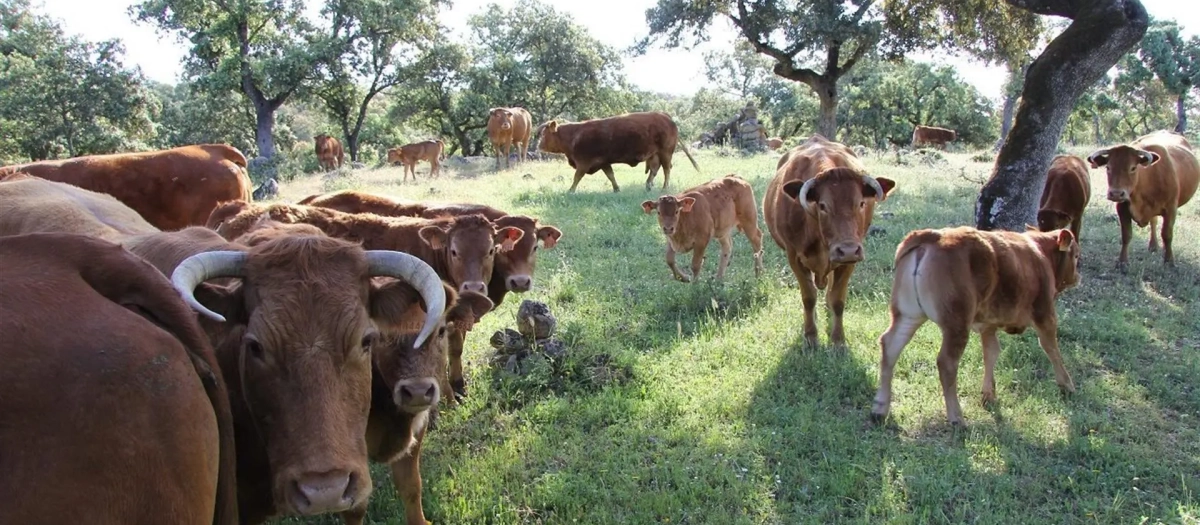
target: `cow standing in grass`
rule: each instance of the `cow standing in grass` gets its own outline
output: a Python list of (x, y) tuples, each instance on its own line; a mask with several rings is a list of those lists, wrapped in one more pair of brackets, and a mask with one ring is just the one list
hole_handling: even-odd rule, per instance
[(996, 401), (994, 369), (1000, 350), (997, 331), (1019, 334), (1031, 325), (1036, 329), (1041, 346), (1051, 360), (1058, 385), (1064, 393), (1075, 391), (1074, 384), (1062, 361), (1057, 341), (1057, 317), (1055, 303), (1056, 296), (1079, 283), (1078, 266), (1080, 247), (1070, 230), (1011, 232), (988, 232), (966, 227), (938, 230), (920, 230), (909, 233), (897, 248), (891, 303), (891, 324), (880, 340), (882, 351), (879, 386), (871, 414), (878, 420), (885, 418), (890, 410), (893, 372), (899, 356), (918, 328), (927, 320), (932, 320), (942, 331), (942, 343), (937, 363), (948, 419), (955, 426), (963, 422), (957, 392), (958, 365), (972, 330), (980, 333), (984, 356), (983, 403)]
[[(698, 279), (707, 247), (714, 237), (720, 242), (721, 252), (716, 278), (721, 281), (731, 256), (733, 231), (740, 230), (747, 236), (753, 249), (755, 274), (760, 276), (762, 269), (762, 233), (757, 224), (756, 202), (750, 184), (731, 174), (724, 177), (687, 190), (677, 195), (669, 195), (642, 202), (642, 208), (648, 215), (657, 210), (660, 227), (667, 238), (666, 261), (675, 278), (683, 282), (694, 282)], [(676, 263), (676, 253), (684, 253), (693, 252), (690, 277), (680, 272)]]
[(532, 131), (532, 117), (526, 109), (518, 107), (494, 108), (490, 110), (487, 125), (487, 134), (494, 151), (496, 159), (496, 169), (500, 170), (500, 159), (503, 152), (504, 166), (507, 170), (510, 166), (510, 153), (515, 146), (518, 154), (518, 163), (525, 161)]
[(315, 153), (317, 157), (319, 165), (323, 170), (330, 171), (340, 168), (344, 160), (344, 152), (341, 142), (336, 138), (323, 133), (314, 137)]
[(1071, 155), (1060, 155), (1053, 158), (1042, 194), (1037, 218), (1038, 226), (1041, 231), (1048, 231), (1069, 227), (1078, 242), (1080, 236), (1083, 215), (1090, 198), (1091, 190), (1087, 167), (1082, 158)]
[(939, 149), (945, 150), (947, 143), (957, 140), (957, 134), (955, 130), (937, 127), (917, 125), (915, 128), (912, 136), (911, 147), (915, 149), (928, 144), (933, 144)]
[(430, 163), (430, 178), (437, 178), (440, 170), (440, 163), (444, 158), (444, 142), (440, 140), (428, 140), (420, 142), (408, 144), (395, 148), (389, 149), (387, 153), (387, 163), (392, 164), (402, 164), (404, 168), (402, 182), (407, 181), (410, 172), (415, 183), (416, 181), (415, 167), (419, 161), (426, 161)]

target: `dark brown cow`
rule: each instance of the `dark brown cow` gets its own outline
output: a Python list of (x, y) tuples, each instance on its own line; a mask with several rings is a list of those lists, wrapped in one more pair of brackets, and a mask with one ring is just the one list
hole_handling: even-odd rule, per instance
[(996, 400), (993, 370), (1000, 351), (997, 331), (1019, 334), (1032, 325), (1037, 331), (1040, 344), (1053, 365), (1057, 382), (1063, 392), (1074, 392), (1074, 384), (1062, 361), (1057, 342), (1057, 320), (1055, 302), (1057, 295), (1079, 283), (1078, 266), (1080, 247), (1069, 230), (1062, 229), (1049, 232), (986, 232), (967, 227), (938, 230), (920, 230), (909, 233), (897, 248), (891, 304), (892, 323), (880, 339), (882, 351), (879, 387), (871, 414), (878, 420), (885, 419), (890, 409), (893, 371), (899, 356), (918, 328), (930, 319), (941, 328), (942, 342), (937, 362), (948, 420), (957, 426), (963, 422), (957, 391), (958, 364), (973, 329), (980, 333), (984, 357), (983, 401), (986, 405)]
[(833, 283), (827, 294), (827, 304), (833, 315), (830, 333), (831, 343), (844, 346), (843, 313), (848, 285), (856, 264), (864, 259), (863, 241), (871, 224), (876, 203), (885, 199), (896, 183), (889, 179), (869, 176), (853, 152), (843, 144), (832, 142), (819, 135), (815, 136), (785, 153), (778, 162), (776, 175), (769, 184), (763, 200), (764, 219), (773, 239), (785, 252), (790, 266), (799, 283), (804, 305), (804, 334), (807, 344), (815, 346), (818, 342), (814, 311), (818, 289), (825, 289), (832, 273)]
[(159, 151), (78, 157), (64, 160), (37, 162), (0, 168), (0, 175), (20, 171), (45, 179), (67, 183), (93, 191), (111, 195), (139, 213), (151, 224), (161, 230), (175, 230), (191, 225), (203, 225), (218, 203), (235, 199), (250, 200), (252, 187), (246, 171), (246, 158), (236, 149), (224, 144), (208, 144), (187, 146)]
[(620, 191), (612, 169), (613, 164), (623, 163), (633, 166), (645, 161), (648, 175), (645, 186), (648, 192), (660, 166), (664, 169), (663, 189), (668, 186), (673, 154), (677, 143), (698, 172), (699, 168), (685, 145), (679, 139), (678, 128), (669, 115), (661, 112), (643, 112), (573, 123), (548, 122), (538, 129), (539, 149), (544, 152), (565, 154), (570, 166), (575, 168), (574, 180), (568, 192), (574, 192), (584, 175), (603, 170), (610, 181), (614, 192)]
[(954, 142), (957, 138), (957, 134), (955, 130), (937, 127), (917, 125), (914, 130), (910, 147), (917, 148), (927, 144), (934, 144), (939, 148), (944, 150), (948, 142)]
[(173, 523), (199, 525), (238, 523), (234, 430), (226, 387), (214, 354), (194, 317), (167, 280), (147, 263), (110, 242), (71, 234), (37, 234), (0, 238), (0, 362), (0, 465), (0, 523), (71, 523), (81, 521), (101, 525)]
[(340, 168), (344, 160), (344, 151), (342, 145), (338, 139), (326, 134), (321, 134), (314, 137), (315, 152), (318, 159), (319, 165), (323, 170), (330, 171)]
[(1162, 227), (1164, 264), (1173, 265), (1173, 228), (1179, 207), (1187, 203), (1196, 192), (1200, 177), (1200, 166), (1189, 143), (1183, 136), (1173, 132), (1159, 131), (1139, 138), (1130, 145), (1120, 145), (1096, 151), (1087, 158), (1092, 168), (1106, 166), (1108, 179), (1107, 198), (1115, 203), (1121, 227), (1121, 247), (1117, 266), (1125, 272), (1128, 258), (1128, 245), (1132, 237), (1132, 223), (1141, 227), (1150, 226), (1149, 251), (1156, 251), (1158, 246), (1155, 232), (1159, 215), (1163, 218)]
[[(722, 249), (715, 279), (721, 280), (731, 257), (733, 231), (740, 230), (748, 237), (753, 250), (755, 275), (760, 276), (762, 269), (762, 234), (757, 222), (756, 202), (750, 184), (731, 174), (673, 195), (664, 196), (655, 201), (647, 200), (642, 203), (643, 212), (650, 214), (657, 210), (660, 227), (667, 238), (666, 261), (675, 278), (683, 282), (694, 282), (698, 279), (707, 247), (715, 236)], [(693, 252), (690, 278), (679, 271), (676, 262), (676, 252), (683, 253)]]
[(416, 181), (415, 166), (420, 161), (428, 161), (431, 166), (430, 177), (437, 178), (440, 167), (440, 160), (444, 158), (444, 142), (440, 140), (428, 140), (420, 142), (413, 143), (390, 149), (387, 153), (387, 163), (392, 164), (404, 164), (404, 177), (401, 182), (407, 181), (408, 175), (411, 171), (413, 181)]
[(526, 109), (518, 107), (494, 108), (489, 111), (489, 119), (487, 123), (487, 133), (496, 157), (496, 170), (500, 169), (500, 160), (502, 151), (505, 161), (505, 169), (510, 167), (509, 157), (512, 147), (516, 147), (518, 154), (518, 162), (525, 162), (532, 129), (532, 117)]
[(1054, 158), (1049, 169), (1037, 216), (1038, 226), (1041, 231), (1049, 231), (1069, 227), (1077, 241), (1080, 236), (1083, 215), (1091, 195), (1091, 189), (1087, 166), (1081, 158), (1071, 155), (1059, 155)]
[(0, 208), (0, 235), (17, 235), (31, 233), (74, 233), (115, 242), (129, 235), (159, 231), (138, 213), (110, 195), (90, 191), (71, 185), (23, 175), (0, 182), (0, 202), (4, 203)]

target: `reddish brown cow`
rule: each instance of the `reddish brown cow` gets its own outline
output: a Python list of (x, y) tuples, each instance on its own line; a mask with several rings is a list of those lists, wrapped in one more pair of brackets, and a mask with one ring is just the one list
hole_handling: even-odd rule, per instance
[(1049, 231), (1064, 228), (1069, 226), (1076, 240), (1080, 240), (1080, 234), (1083, 214), (1090, 199), (1091, 191), (1088, 169), (1081, 158), (1071, 155), (1060, 155), (1053, 158), (1042, 194), (1039, 210), (1037, 216), (1038, 226), (1041, 231)]
[(776, 244), (785, 250), (789, 264), (799, 283), (804, 305), (804, 333), (807, 344), (815, 346), (818, 342), (814, 311), (818, 289), (825, 289), (832, 273), (833, 283), (827, 294), (827, 304), (833, 315), (829, 339), (836, 345), (844, 345), (843, 313), (848, 285), (856, 264), (864, 259), (863, 241), (871, 223), (876, 203), (885, 199), (896, 185), (891, 179), (869, 176), (853, 152), (843, 144), (832, 142), (819, 135), (785, 153), (778, 162), (776, 175), (769, 184), (763, 200), (764, 219)]
[(980, 333), (984, 357), (983, 402), (987, 404), (996, 401), (994, 369), (1000, 350), (997, 331), (1019, 334), (1032, 325), (1037, 331), (1040, 344), (1053, 365), (1057, 382), (1064, 393), (1074, 391), (1073, 381), (1063, 365), (1057, 342), (1057, 321), (1055, 302), (1057, 295), (1079, 283), (1078, 266), (1080, 247), (1069, 230), (1013, 232), (986, 232), (966, 227), (938, 230), (920, 230), (909, 233), (897, 248), (891, 304), (891, 324), (880, 340), (882, 351), (879, 387), (871, 414), (878, 420), (885, 419), (890, 409), (893, 371), (899, 356), (918, 328), (927, 320), (931, 320), (941, 328), (942, 342), (937, 362), (948, 419), (955, 426), (963, 423), (957, 392), (958, 364), (973, 329)]
[(778, 137), (772, 137), (765, 140), (769, 149), (775, 150), (783, 146), (784, 143), (782, 138)]
[(141, 215), (110, 195), (93, 192), (71, 185), (27, 176), (0, 181), (0, 202), (6, 203), (0, 208), (0, 235), (17, 235), (31, 233), (49, 233), (53, 232), (74, 233), (115, 242), (131, 234), (155, 232), (159, 230), (143, 219)]
[(388, 150), (387, 155), (387, 163), (392, 164), (404, 164), (404, 177), (401, 182), (407, 181), (408, 175), (411, 171), (413, 181), (416, 181), (415, 165), (420, 161), (428, 161), (431, 166), (430, 177), (437, 178), (440, 167), (440, 160), (444, 158), (444, 142), (440, 140), (428, 140), (420, 142), (413, 143)]
[(1087, 158), (1092, 168), (1106, 166), (1108, 179), (1107, 198), (1115, 203), (1121, 227), (1121, 247), (1117, 266), (1125, 272), (1128, 256), (1128, 245), (1132, 236), (1132, 222), (1141, 227), (1150, 226), (1149, 251), (1157, 251), (1158, 244), (1155, 234), (1157, 219), (1161, 215), (1164, 264), (1173, 265), (1173, 228), (1178, 208), (1188, 202), (1195, 193), (1200, 182), (1200, 166), (1187, 140), (1180, 134), (1160, 130), (1139, 138), (1130, 145), (1120, 145), (1096, 151)]
[(313, 206), (338, 210), (347, 213), (369, 213), (384, 216), (401, 217), (405, 216), (418, 217), (430, 206), (426, 203), (395, 198), (351, 190), (344, 190), (323, 194), (316, 194), (305, 197), (295, 204)]
[[(666, 261), (675, 278), (683, 282), (694, 282), (698, 279), (707, 247), (715, 236), (722, 249), (716, 279), (721, 281), (731, 256), (733, 231), (740, 230), (747, 236), (753, 249), (755, 274), (759, 276), (762, 270), (762, 234), (758, 226), (755, 198), (750, 184), (731, 174), (676, 194), (664, 196), (655, 201), (647, 200), (642, 203), (643, 212), (650, 214), (657, 210), (660, 227), (667, 238)], [(684, 253), (693, 252), (690, 278), (679, 271), (676, 264), (676, 252)]]
[(623, 163), (633, 166), (645, 161), (648, 175), (645, 187), (648, 192), (661, 165), (664, 174), (663, 189), (668, 186), (673, 154), (677, 143), (698, 172), (699, 168), (685, 145), (679, 139), (678, 128), (669, 115), (661, 112), (642, 112), (580, 122), (559, 124), (556, 120), (539, 126), (539, 149), (544, 152), (565, 154), (570, 166), (575, 168), (574, 179), (569, 191), (573, 193), (584, 175), (603, 170), (610, 181), (614, 192), (620, 191), (612, 169), (613, 164)]
[(103, 525), (169, 523), (200, 525), (238, 523), (234, 430), (226, 387), (214, 354), (195, 319), (169, 282), (153, 267), (112, 243), (73, 234), (35, 234), (0, 238), (0, 362), (0, 447), (4, 474), (0, 478), (0, 523), (72, 523), (86, 513), (86, 522)]
[(512, 147), (516, 147), (518, 154), (518, 163), (525, 161), (532, 128), (532, 117), (526, 109), (518, 107), (494, 108), (489, 111), (489, 119), (487, 125), (487, 133), (496, 157), (496, 170), (500, 169), (500, 160), (502, 150), (504, 156), (506, 169), (510, 167), (509, 157)]
[(109, 194), (135, 210), (151, 224), (161, 230), (175, 230), (191, 225), (203, 225), (218, 203), (235, 199), (250, 200), (252, 187), (246, 171), (246, 159), (237, 149), (221, 144), (185, 146), (168, 150), (79, 157), (65, 160), (45, 161), (0, 168), (0, 175), (20, 171), (45, 179), (70, 184), (96, 192)]
[(344, 160), (344, 152), (343, 147), (338, 139), (326, 134), (321, 134), (314, 137), (315, 152), (321, 169), (328, 171), (332, 171), (341, 167)]
[(939, 148), (944, 150), (948, 142), (954, 142), (957, 138), (957, 134), (955, 130), (937, 127), (919, 125), (915, 127), (912, 138), (911, 147), (917, 148), (927, 144), (934, 144)]

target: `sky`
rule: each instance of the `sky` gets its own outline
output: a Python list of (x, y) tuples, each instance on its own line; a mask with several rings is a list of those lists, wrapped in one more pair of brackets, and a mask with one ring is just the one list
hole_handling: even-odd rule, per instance
[[(601, 41), (623, 52), (626, 78), (641, 89), (688, 96), (705, 86), (703, 52), (712, 50), (731, 49), (737, 35), (725, 22), (714, 25), (709, 42), (691, 50), (678, 49), (666, 50), (656, 48), (637, 58), (624, 50), (646, 34), (645, 13), (657, 0), (574, 0), (567, 2), (552, 2), (556, 9), (571, 16)], [(159, 34), (150, 25), (134, 23), (126, 11), (136, 0), (43, 0), (42, 10), (60, 21), (69, 34), (78, 34), (91, 41), (119, 38), (125, 42), (127, 64), (139, 66), (148, 78), (165, 83), (176, 83), (187, 48), (173, 36)], [(1004, 69), (961, 58), (918, 55), (913, 59), (949, 65), (987, 97), (997, 100), (1004, 78)], [(1153, 17), (1180, 21), (1186, 35), (1196, 34), (1200, 26), (1200, 3), (1193, 0), (1140, 0)], [(481, 11), (487, 4), (496, 3), (510, 8), (516, 0), (453, 0), (453, 8), (442, 12), (442, 21), (453, 30), (462, 32), (469, 16)]]

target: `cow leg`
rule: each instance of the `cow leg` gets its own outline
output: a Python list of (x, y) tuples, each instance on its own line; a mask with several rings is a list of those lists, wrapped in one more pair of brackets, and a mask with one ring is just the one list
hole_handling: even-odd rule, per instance
[(849, 282), (856, 265), (841, 265), (834, 270), (834, 277), (832, 285), (826, 292), (827, 306), (832, 314), (830, 332), (831, 344), (839, 346), (845, 346), (844, 324), (843, 317)]
[(422, 482), (420, 474), (420, 454), (425, 432), (423, 429), (416, 438), (415, 442), (409, 452), (390, 465), (394, 485), (399, 496), (405, 507), (406, 525), (429, 525), (423, 514), (422, 493)]
[(672, 167), (672, 155), (659, 155), (664, 178), (663, 185), (663, 189), (667, 188), (669, 184), (670, 174)]
[(763, 241), (763, 234), (757, 223), (756, 217), (748, 217), (742, 221), (742, 231), (747, 237), (753, 250), (755, 276), (760, 278), (763, 268), (763, 249), (762, 245)]
[(720, 245), (721, 251), (716, 278), (718, 280), (722, 280), (731, 258), (732, 246), (732, 231), (728, 231), (722, 236), (717, 239)]
[(692, 278), (693, 282), (698, 282), (704, 259), (704, 255), (708, 245), (707, 241), (706, 243), (696, 245), (691, 253), (693, 255), (691, 268), (692, 272)]
[(1118, 203), (1116, 207), (1120, 224), (1121, 238), (1121, 246), (1118, 259), (1117, 267), (1124, 274), (1127, 270), (1128, 248), (1132, 235), (1132, 216), (1129, 201)]
[(1080, 236), (1082, 228), (1082, 214), (1081, 216), (1072, 220), (1071, 230), (1077, 242), (1081, 243), (1081, 238)]
[(957, 393), (957, 376), (959, 362), (967, 344), (970, 334), (969, 327), (943, 325), (942, 330), (942, 345), (937, 361), (940, 382), (941, 382), (948, 420), (953, 425), (959, 425), (963, 424), (961, 409)]
[(646, 160), (647, 165), (646, 166), (648, 176), (645, 183), (645, 191), (651, 191), (653, 180), (655, 178), (660, 167), (660, 163), (658, 159), (658, 155), (654, 155)]
[(574, 193), (578, 185), (582, 179), (584, 175), (584, 171), (581, 169), (577, 169), (574, 175), (574, 179), (568, 193)]
[(457, 330), (452, 330), (449, 335), (449, 362), (451, 387), (456, 398), (466, 398), (465, 380), (462, 365), (462, 358), (465, 334), (461, 331)]
[(984, 362), (984, 374), (981, 400), (985, 407), (997, 401), (997, 397), (994, 376), (994, 368), (1000, 352), (1000, 347), (997, 335), (997, 329), (993, 326), (989, 326), (980, 331)]
[(690, 278), (683, 274), (678, 269), (676, 259), (676, 253), (669, 241), (666, 250), (666, 259), (668, 266), (672, 272), (674, 278), (682, 282), (690, 282)]
[(918, 317), (905, 317), (893, 308), (891, 324), (879, 340), (881, 349), (880, 372), (879, 385), (872, 409), (872, 418), (877, 422), (883, 422), (890, 410), (894, 369), (902, 352), (917, 330), (927, 319), (923, 314)]
[[(1150, 237), (1148, 245), (1148, 251), (1152, 253), (1158, 251), (1159, 245), (1157, 236), (1158, 222), (1159, 224), (1158, 216), (1153, 216), (1150, 220)], [(1164, 229), (1165, 227), (1165, 220), (1164, 222)], [(1164, 242), (1165, 244), (1165, 237)]]
[(500, 171), (501, 145), (497, 143), (492, 144), (495, 154), (496, 165), (495, 169)]
[(1164, 252), (1164, 264), (1170, 266), (1174, 264), (1173, 257), (1173, 226), (1175, 221), (1177, 209), (1168, 209), (1163, 216), (1161, 233)]
[(1040, 345), (1049, 358), (1053, 366), (1056, 377), (1056, 381), (1062, 393), (1066, 394), (1075, 392), (1075, 387), (1072, 378), (1065, 368), (1057, 341), (1057, 321), (1054, 317), (1036, 325)]
[(817, 327), (815, 321), (815, 307), (817, 299), (817, 290), (813, 278), (813, 273), (799, 262), (799, 254), (788, 249), (788, 260), (793, 272), (797, 279), (802, 296), (804, 312), (804, 324), (803, 331), (806, 345), (816, 348), (819, 344)]
[(615, 175), (611, 166), (606, 166), (602, 168), (606, 176), (610, 182), (612, 186), (614, 193), (621, 191), (615, 179)]

